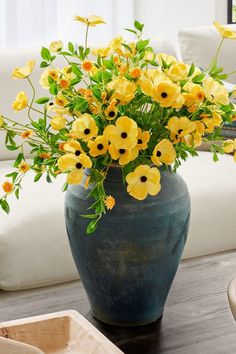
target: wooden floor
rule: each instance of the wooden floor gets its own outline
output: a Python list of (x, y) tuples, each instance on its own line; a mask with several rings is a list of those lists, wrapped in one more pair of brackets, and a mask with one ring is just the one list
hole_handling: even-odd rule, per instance
[(125, 328), (113, 327), (101, 324), (90, 316), (88, 303), (81, 282), (75, 282), (28, 291), (14, 292), (0, 292), (0, 322), (9, 320), (67, 309), (75, 309), (88, 318), (102, 332), (122, 350), (127, 354), (231, 354), (236, 354), (236, 325), (230, 312), (228, 304), (226, 291), (228, 283), (236, 274), (236, 251), (192, 260), (183, 261), (180, 266), (169, 296), (162, 320), (150, 325), (138, 328)]

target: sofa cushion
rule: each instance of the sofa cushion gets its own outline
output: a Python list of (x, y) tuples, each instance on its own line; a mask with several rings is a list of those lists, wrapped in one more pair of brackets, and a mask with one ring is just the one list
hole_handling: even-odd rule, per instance
[[(184, 29), (179, 32), (179, 39), (181, 54), (183, 62), (191, 64), (193, 62), (197, 66), (205, 70), (209, 65), (215, 54), (221, 40), (221, 37), (215, 27), (210, 26), (208, 27), (201, 27)], [(223, 44), (219, 57), (218, 64), (224, 67), (226, 74), (236, 70), (235, 55), (236, 57), (236, 41), (226, 39)], [(227, 79), (230, 83), (236, 83), (236, 73)], [(232, 30), (236, 30), (236, 25), (231, 25), (229, 26)]]
[[(38, 182), (34, 184), (33, 179), (33, 173), (28, 172), (23, 181), (23, 189), (20, 193), (20, 200), (16, 202), (13, 196), (9, 196), (9, 200), (11, 207), (11, 211), (9, 216), (1, 211), (0, 216), (0, 289), (9, 290), (14, 290), (37, 287), (73, 280), (78, 278), (78, 274), (73, 261), (68, 242), (65, 228), (63, 211), (64, 195), (61, 190), (65, 176), (58, 176), (58, 179), (52, 183), (47, 183), (44, 177)], [(0, 161), (0, 170), (1, 172), (0, 185), (1, 187), (5, 174), (12, 170), (10, 161)]]

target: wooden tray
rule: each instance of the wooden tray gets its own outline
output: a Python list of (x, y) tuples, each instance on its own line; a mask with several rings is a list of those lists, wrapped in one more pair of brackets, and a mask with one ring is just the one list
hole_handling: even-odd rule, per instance
[[(75, 311), (71, 310), (69, 311), (65, 311), (11, 321), (3, 323), (0, 323), (0, 336), (4, 337), (33, 346), (48, 354), (120, 354), (124, 353), (119, 349), (100, 332), (88, 321), (81, 315)], [(1, 346), (0, 349), (0, 354), (9, 354), (1, 351)]]

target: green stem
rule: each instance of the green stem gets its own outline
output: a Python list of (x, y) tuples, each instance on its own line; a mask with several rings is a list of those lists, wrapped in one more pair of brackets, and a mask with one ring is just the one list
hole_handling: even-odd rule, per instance
[(87, 49), (88, 33), (89, 28), (89, 24), (87, 24), (85, 38), (85, 49)]
[(213, 64), (216, 60), (218, 56), (221, 49), (222, 45), (224, 41), (224, 37), (223, 37), (219, 45), (215, 55), (209, 65), (205, 71), (206, 72), (211, 68)]

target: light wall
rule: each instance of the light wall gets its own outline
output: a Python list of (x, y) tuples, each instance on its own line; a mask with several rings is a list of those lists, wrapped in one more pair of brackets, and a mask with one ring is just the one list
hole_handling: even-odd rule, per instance
[(175, 43), (177, 43), (177, 34), (180, 29), (199, 26), (208, 26), (212, 24), (214, 20), (218, 20), (224, 25), (227, 21), (227, 0), (135, 0), (135, 18), (144, 23), (145, 25), (145, 31), (144, 33), (146, 37), (154, 37), (163, 36), (171, 40)]

